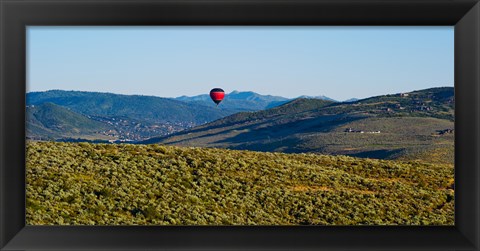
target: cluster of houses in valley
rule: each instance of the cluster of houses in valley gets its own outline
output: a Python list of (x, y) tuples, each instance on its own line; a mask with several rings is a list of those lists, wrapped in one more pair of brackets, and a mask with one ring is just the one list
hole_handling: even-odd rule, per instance
[(93, 116), (91, 118), (109, 125), (109, 129), (103, 130), (96, 133), (114, 138), (113, 141), (118, 142), (125, 142), (145, 140), (154, 136), (164, 136), (195, 126), (194, 122), (163, 122), (153, 123), (140, 121), (128, 118)]
[(343, 131), (349, 133), (363, 133), (378, 134), (382, 132), (378, 131), (370, 131), (356, 130), (352, 128), (347, 128)]

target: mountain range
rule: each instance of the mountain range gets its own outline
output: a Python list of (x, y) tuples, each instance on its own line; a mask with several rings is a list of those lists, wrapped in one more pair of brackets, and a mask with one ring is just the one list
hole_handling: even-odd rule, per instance
[[(295, 99), (295, 98), (291, 99), (279, 96), (266, 95), (262, 95), (254, 92), (249, 91), (241, 92), (235, 90), (230, 93), (226, 94), (224, 99), (221, 104), (226, 109), (234, 109), (240, 111), (251, 111), (262, 110), (272, 108), (286, 103)], [(207, 94), (201, 94), (203, 95), (191, 96), (181, 96), (174, 99), (186, 102), (195, 103), (201, 105), (213, 107), (216, 105), (211, 102), (210, 96)], [(304, 95), (296, 98), (307, 98), (326, 100), (337, 102), (337, 101), (328, 97), (322, 95), (318, 96), (308, 96)]]
[(157, 143), (171, 145), (224, 148), (241, 150), (272, 151), (291, 153), (303, 153), (307, 152), (387, 159), (402, 159), (411, 160), (428, 157), (430, 161), (453, 163), (454, 121), (454, 87), (442, 87), (403, 93), (379, 96), (350, 102), (336, 102), (325, 100), (300, 98), (270, 109), (253, 112), (240, 112), (212, 122), (170, 135), (150, 139), (141, 143)]
[(410, 92), (378, 96), (365, 99), (339, 102), (323, 97), (290, 99), (268, 95), (262, 95), (252, 92), (233, 92), (226, 95), (224, 101), (217, 108), (206, 94), (192, 97), (164, 98), (160, 97), (56, 90), (52, 91), (27, 93), (27, 137), (33, 139), (63, 141), (130, 141), (138, 143), (221, 148), (240, 150), (268, 151), (292, 153), (315, 153), (389, 159), (399, 159), (412, 160), (425, 158), (442, 163), (453, 163), (454, 131), (454, 87), (441, 87)]
[[(27, 93), (27, 137), (35, 139), (66, 140), (79, 139), (114, 140), (135, 141), (179, 131), (219, 119), (232, 114), (243, 111), (255, 111), (282, 104), (289, 100), (285, 98), (259, 94), (252, 92), (231, 92), (220, 106), (216, 107), (208, 95), (201, 95), (194, 97), (165, 98), (152, 96), (132, 95), (124, 95), (109, 93), (51, 90), (51, 91)], [(56, 120), (50, 120), (53, 116)], [(79, 125), (78, 121), (83, 121)]]
[[(331, 98), (324, 95), (313, 96), (309, 95), (302, 95), (295, 98), (287, 98), (279, 96), (267, 95), (263, 95), (253, 92), (249, 91), (241, 92), (235, 90), (228, 94), (225, 94), (225, 98), (222, 102), (222, 106), (227, 109), (230, 109), (238, 111), (251, 111), (267, 109), (284, 104), (290, 101), (301, 98), (310, 99), (315, 99), (326, 100), (334, 102), (342, 102), (346, 103), (353, 102), (361, 100), (357, 98), (351, 98), (343, 101), (339, 101)], [(181, 101), (192, 103), (196, 103), (201, 105), (213, 107), (215, 106), (211, 101), (209, 94), (200, 94), (202, 95), (190, 96), (183, 96), (177, 97), (174, 99)]]

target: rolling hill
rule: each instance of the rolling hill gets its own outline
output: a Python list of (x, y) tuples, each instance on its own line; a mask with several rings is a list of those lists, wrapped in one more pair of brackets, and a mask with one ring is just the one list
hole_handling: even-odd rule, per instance
[(156, 145), (104, 144), (42, 142), (29, 142), (26, 153), (26, 225), (33, 225), (359, 225), (454, 225), (454, 168), (448, 165), (364, 159), (342, 156), (331, 156), (312, 154), (289, 154), (202, 148), (177, 147)]
[(88, 117), (71, 111), (67, 108), (49, 102), (38, 105), (27, 106), (26, 113), (26, 120), (27, 124), (26, 131), (28, 137), (32, 139), (66, 138), (87, 138), (110, 139), (100, 134), (101, 131), (107, 130), (108, 126), (107, 124), (94, 120)]
[(335, 154), (386, 159), (411, 159), (424, 158), (432, 154), (438, 158), (427, 158), (432, 162), (448, 163), (453, 164), (454, 130), (454, 87), (440, 87), (406, 93), (379, 96), (347, 103), (339, 103), (315, 99), (297, 99), (283, 105), (271, 109), (255, 112), (242, 112), (170, 136), (153, 138), (144, 142), (186, 146), (210, 147), (262, 151), (273, 151), (291, 153), (311, 152), (325, 154)]

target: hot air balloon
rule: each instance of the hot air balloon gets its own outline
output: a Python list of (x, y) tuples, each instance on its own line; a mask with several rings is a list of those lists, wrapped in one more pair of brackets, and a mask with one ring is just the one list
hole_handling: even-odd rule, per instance
[(219, 88), (215, 88), (210, 91), (210, 96), (213, 101), (214, 102), (218, 105), (224, 98), (225, 94), (223, 89)]

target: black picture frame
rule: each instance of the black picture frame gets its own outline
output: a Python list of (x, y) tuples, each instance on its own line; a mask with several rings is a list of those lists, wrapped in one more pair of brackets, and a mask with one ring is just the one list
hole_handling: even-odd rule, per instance
[[(190, 250), (362, 250), (480, 250), (479, 148), (480, 102), (480, 3), (470, 0), (377, 0), (373, 1), (355, 0), (242, 0), (156, 0), (150, 1), (138, 0), (0, 0), (0, 102), (0, 250), (165, 250), (169, 249)], [(171, 227), (149, 226), (95, 227), (80, 226), (64, 227), (42, 226), (25, 226), (25, 134), (26, 28), (30, 25), (274, 25), (455, 25), (455, 157), (456, 177), (455, 226), (405, 226), (401, 227), (359, 226), (237, 227), (189, 227), (183, 226)]]

